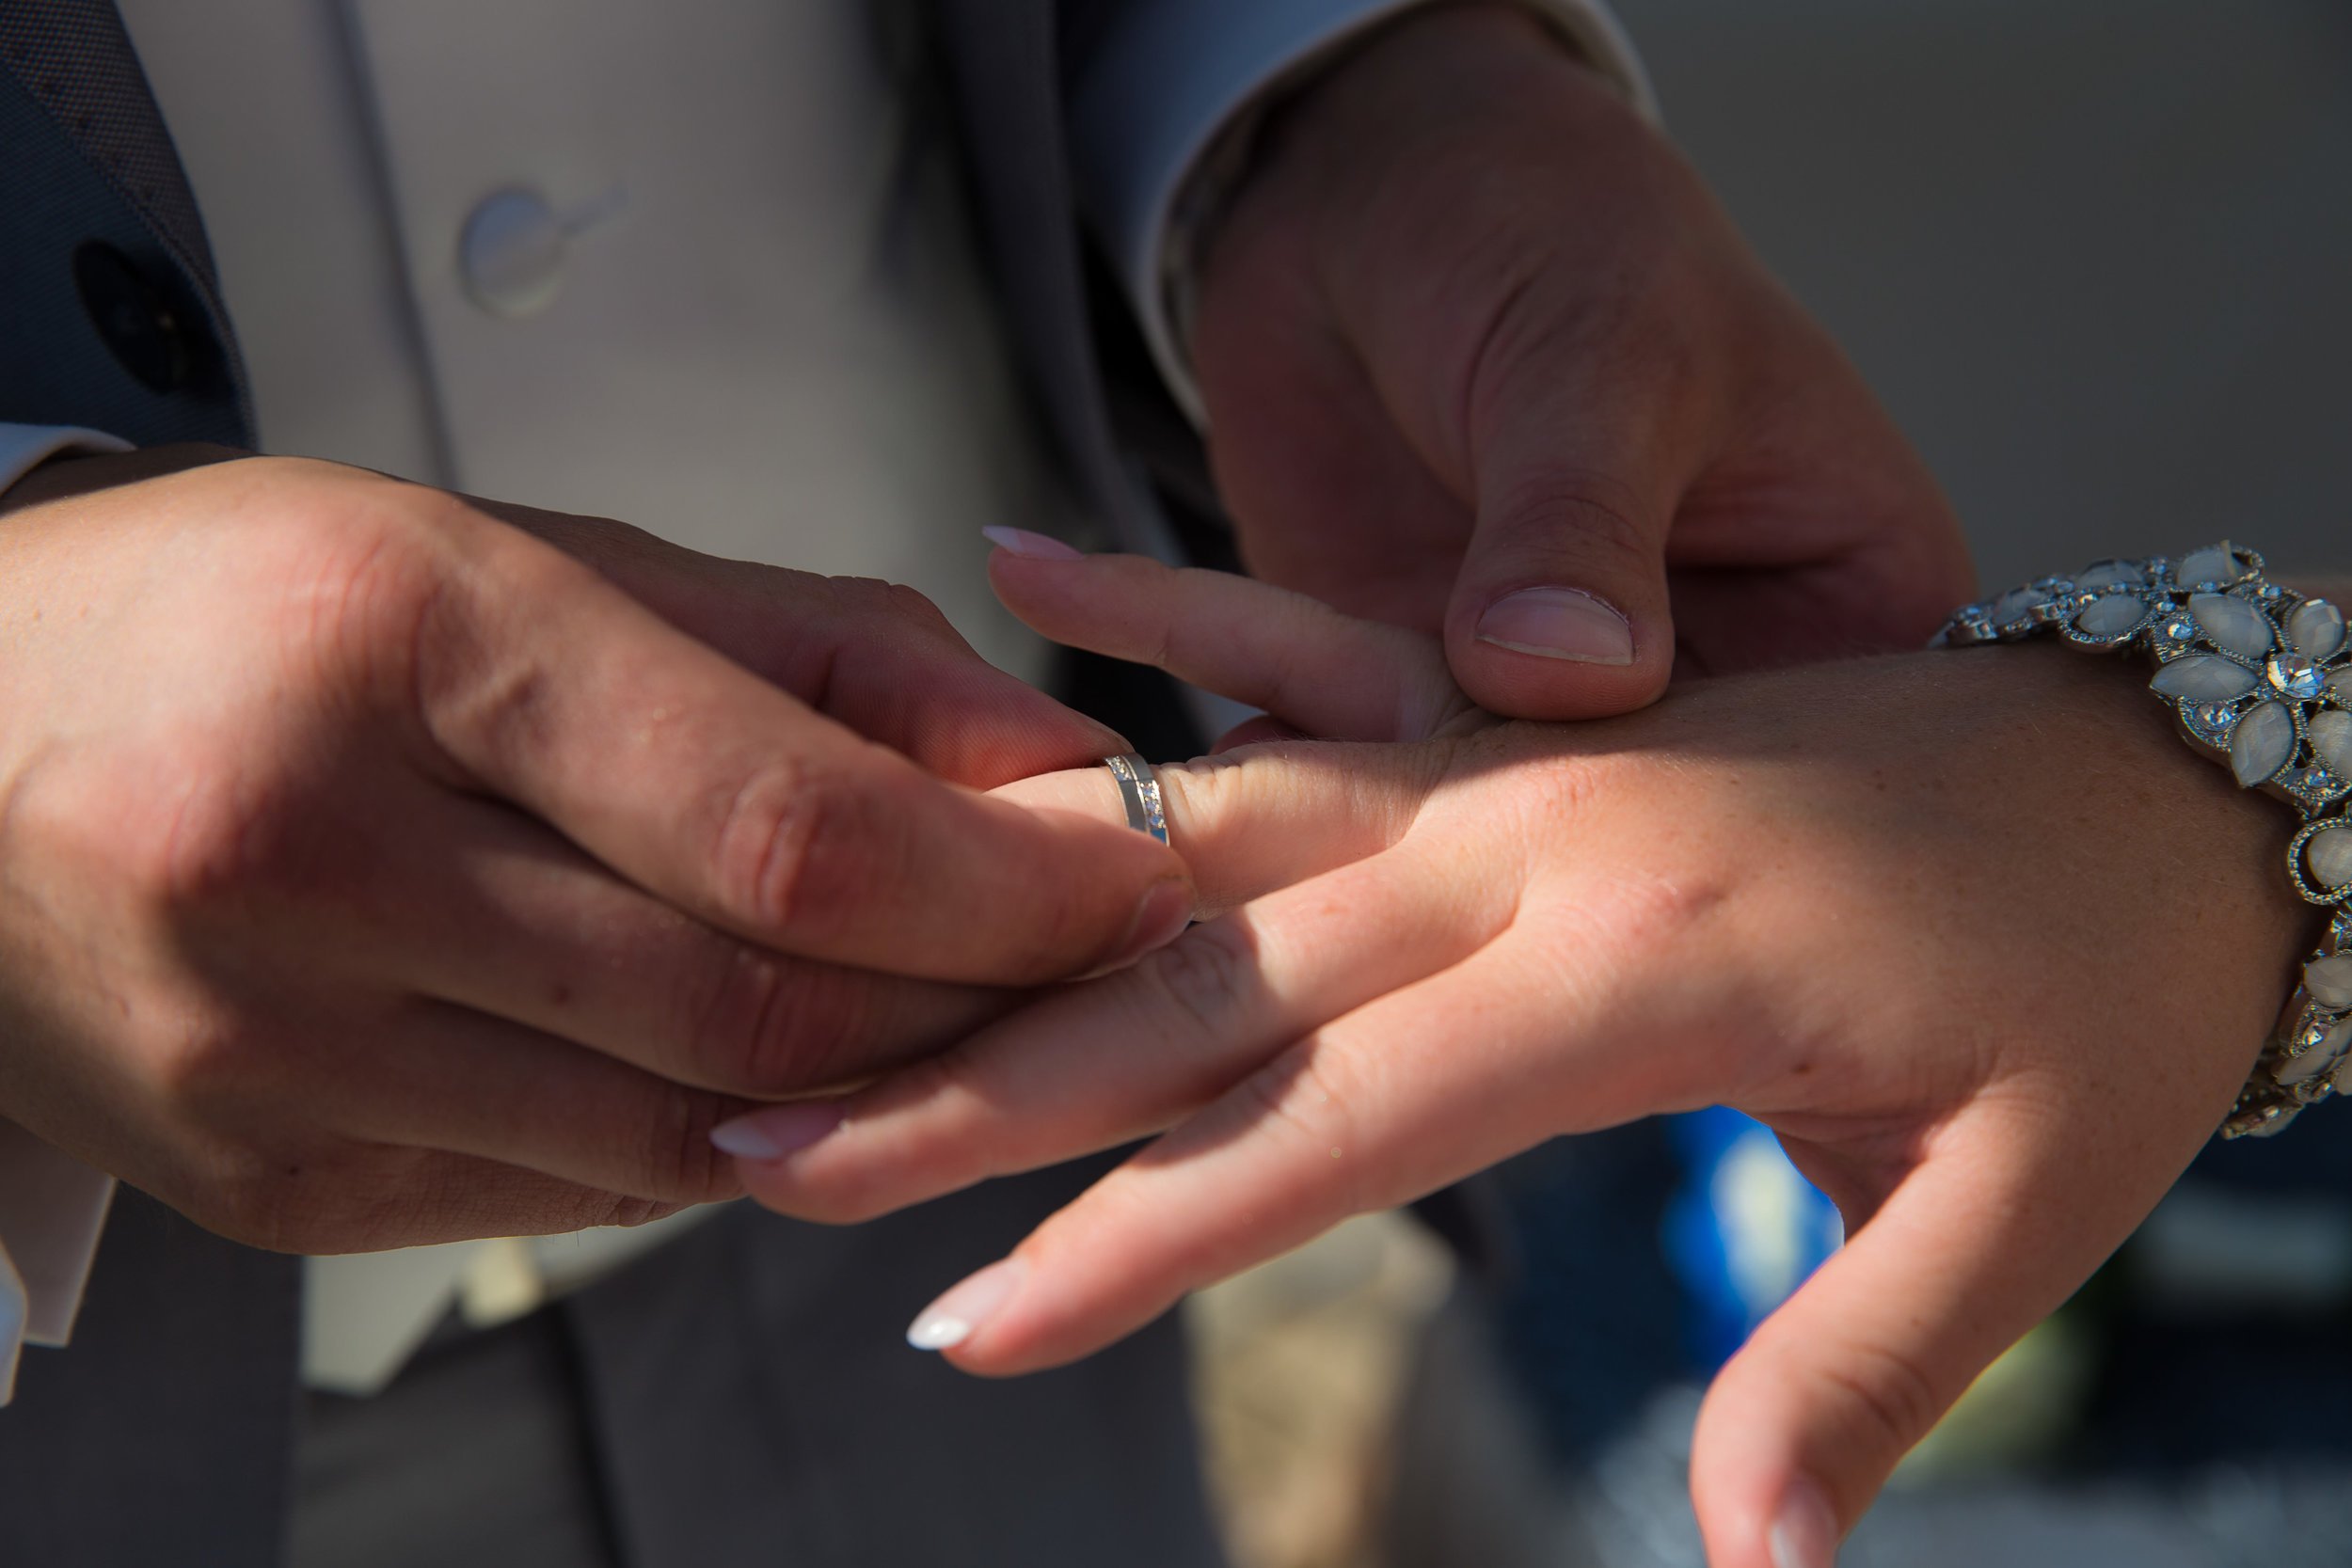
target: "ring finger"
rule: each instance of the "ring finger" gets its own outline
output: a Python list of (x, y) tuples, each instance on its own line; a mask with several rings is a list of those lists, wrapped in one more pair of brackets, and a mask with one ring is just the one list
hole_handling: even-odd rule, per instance
[(1494, 879), (1462, 878), (1458, 864), (1417, 851), (1396, 851), (1270, 896), (1195, 931), (1130, 969), (1049, 996), (945, 1053), (923, 1061), (845, 1101), (784, 1107), (751, 1116), (736, 1146), (773, 1151), (745, 1162), (746, 1182), (761, 1201), (786, 1212), (835, 1221), (866, 1218), (998, 1175), (1058, 1163), (1157, 1132), (1212, 1100), (1311, 1028), (1470, 957), (1511, 920), (1513, 892)]

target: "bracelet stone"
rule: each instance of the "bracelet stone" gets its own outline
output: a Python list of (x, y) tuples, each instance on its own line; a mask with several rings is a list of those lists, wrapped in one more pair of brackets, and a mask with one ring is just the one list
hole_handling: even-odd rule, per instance
[(2304, 820), (2287, 852), (2287, 876), (2300, 897), (2331, 912), (2320, 944), (2306, 958), (2276, 1027), (2218, 1133), (2225, 1138), (2275, 1135), (2308, 1105), (2352, 1088), (2352, 653), (2343, 611), (2325, 599), (2307, 598), (2265, 578), (2262, 556), (2225, 542), (2172, 558), (2102, 561), (2070, 576), (2046, 577), (1956, 611), (1933, 641), (1940, 648), (2011, 641), (2049, 633), (2090, 652), (2137, 651), (2155, 667), (2149, 689), (2172, 709), (2188, 742), (2230, 768), (2241, 787), (2263, 791), (2293, 806)]

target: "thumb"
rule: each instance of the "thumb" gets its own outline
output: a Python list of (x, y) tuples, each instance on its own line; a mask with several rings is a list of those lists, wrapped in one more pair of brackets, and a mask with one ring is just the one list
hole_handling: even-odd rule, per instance
[(1506, 509), (1482, 512), (1449, 608), (1446, 647), (1456, 680), (1481, 706), (1510, 718), (1565, 720), (1611, 716), (1644, 706), (1664, 689), (1673, 661), (1673, 632), (1662, 563), (1663, 530), (1602, 501), (1562, 492), (1532, 497)]
[(930, 601), (912, 588), (864, 578), (829, 578), (800, 571), (708, 556), (621, 522), (479, 500), (470, 503), (582, 561), (667, 623), (863, 736), (888, 747), (950, 782), (979, 789), (1127, 750), (1118, 734), (985, 662)]
[(1992, 1361), (2067, 1297), (2129, 1230), (2129, 1219), (2117, 1218), (2112, 1230), (2049, 1196), (2081, 1181), (2081, 1171), (2044, 1169), (2000, 1148), (1998, 1133), (1954, 1124), (1849, 1243), (1766, 1323), (1716, 1379), (1701, 1413), (1692, 1454), (1692, 1490), (1712, 1568), (1831, 1568), (1839, 1538), (1866, 1511), (1891, 1471)]
[(1444, 637), (1456, 682), (1484, 708), (1508, 717), (1535, 720), (1586, 719), (1625, 713), (1645, 705), (1664, 690), (1674, 663), (1675, 639), (1665, 572), (1666, 539), (1688, 478), (1693, 416), (1675, 385), (1638, 356), (1567, 347), (1551, 335), (1529, 332), (1530, 352), (1502, 356), (1470, 400), (1467, 467), (1475, 506), (1474, 530), (1450, 598)]

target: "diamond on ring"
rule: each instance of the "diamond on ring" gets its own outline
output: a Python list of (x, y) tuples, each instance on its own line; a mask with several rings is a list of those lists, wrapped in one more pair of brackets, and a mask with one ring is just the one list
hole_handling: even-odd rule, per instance
[(1130, 753), (1105, 758), (1104, 764), (1117, 779), (1130, 828), (1148, 833), (1165, 847), (1169, 841), (1162, 795), (1152, 766), (1140, 755)]

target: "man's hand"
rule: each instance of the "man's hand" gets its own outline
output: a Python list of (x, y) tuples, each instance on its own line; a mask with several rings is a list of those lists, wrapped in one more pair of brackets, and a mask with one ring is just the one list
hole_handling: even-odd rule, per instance
[(1529, 719), (1622, 713), (1657, 696), (1676, 665), (1715, 673), (1866, 649), (1918, 646), (1974, 581), (1958, 526), (1926, 470), (1839, 352), (1765, 272), (1692, 170), (1611, 88), (1517, 6), (1434, 7), (1389, 29), (1281, 114), (1208, 255), (1192, 346), (1212, 427), (1212, 456), (1253, 572), (1357, 613), (1442, 635), (1455, 677), (1488, 710)]
[(635, 1219), (739, 1190), (707, 1132), (753, 1101), (858, 1077), (967, 1031), (1023, 986), (1100, 967), (1178, 933), (1191, 903), (1181, 863), (1143, 834), (998, 803), (924, 770), (978, 787), (1119, 750), (1117, 738), (983, 664), (916, 594), (703, 559), (615, 524), (504, 509), (326, 463), (150, 454), (55, 465), (9, 494), (0, 547), (0, 1114), (237, 1239), (293, 1251), (341, 1251)]

